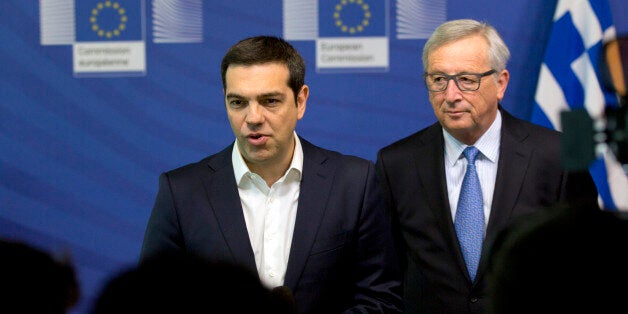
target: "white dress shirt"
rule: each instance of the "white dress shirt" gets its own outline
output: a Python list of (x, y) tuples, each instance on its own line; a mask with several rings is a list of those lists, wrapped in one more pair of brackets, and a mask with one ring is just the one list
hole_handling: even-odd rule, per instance
[[(480, 152), (477, 157), (475, 162), (482, 192), (485, 223), (485, 228), (488, 224), (493, 197), (496, 179), (499, 156), (502, 120), (500, 112), (498, 110), (495, 120), (488, 130), (482, 135), (474, 145)], [(466, 171), (467, 161), (463, 153), (464, 150), (467, 146), (456, 139), (443, 128), (445, 146), (444, 157), (449, 202), (451, 207), (452, 218), (455, 219), (462, 182)]]
[(300, 190), (300, 184), (303, 166), (303, 150), (299, 139), (295, 132), (295, 148), (291, 164), (285, 174), (269, 188), (261, 176), (250, 171), (239, 151), (237, 143), (233, 146), (232, 159), (234, 171), (249, 237), (254, 253), (258, 274), (263, 284), (269, 288), (272, 288), (283, 285), (286, 271), (294, 228)]

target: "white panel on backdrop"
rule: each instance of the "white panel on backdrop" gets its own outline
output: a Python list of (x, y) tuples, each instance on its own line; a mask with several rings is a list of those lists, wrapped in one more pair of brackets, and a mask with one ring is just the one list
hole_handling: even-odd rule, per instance
[(287, 40), (315, 40), (318, 35), (318, 6), (317, 1), (305, 0), (283, 0), (283, 38)]
[(75, 39), (74, 10), (74, 0), (40, 0), (40, 39), (41, 45), (69, 45), (73, 43)]
[(203, 21), (202, 0), (152, 0), (153, 28), (153, 41), (156, 43), (198, 43), (203, 42)]
[(397, 0), (396, 10), (397, 16), (397, 39), (427, 39), (438, 25), (446, 21), (447, 5), (447, 0)]

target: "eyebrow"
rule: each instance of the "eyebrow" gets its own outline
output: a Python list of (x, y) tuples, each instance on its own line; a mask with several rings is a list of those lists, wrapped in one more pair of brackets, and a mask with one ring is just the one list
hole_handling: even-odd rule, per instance
[[(256, 98), (260, 98), (279, 97), (285, 97), (285, 94), (280, 92), (270, 92), (268, 93), (264, 93), (256, 96)], [(228, 93), (226, 96), (226, 98), (240, 98), (244, 99), (247, 98), (243, 96), (236, 93)]]

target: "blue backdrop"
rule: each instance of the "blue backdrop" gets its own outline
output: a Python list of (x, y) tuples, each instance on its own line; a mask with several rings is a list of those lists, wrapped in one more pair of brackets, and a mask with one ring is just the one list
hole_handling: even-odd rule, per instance
[[(57, 255), (69, 254), (76, 265), (83, 297), (74, 312), (85, 313), (104, 281), (122, 269), (136, 263), (145, 227), (157, 189), (157, 177), (161, 172), (200, 159), (233, 142), (233, 137), (225, 115), (219, 66), (223, 54), (235, 42), (245, 37), (262, 34), (285, 36), (305, 56), (308, 72), (305, 79), (312, 92), (304, 119), (299, 122), (296, 132), (320, 146), (374, 160), (378, 149), (435, 121), (421, 78), (420, 51), (425, 41), (420, 32), (408, 33), (408, 25), (425, 28), (428, 32), (445, 19), (471, 18), (488, 21), (501, 32), (513, 55), (508, 66), (512, 77), (502, 105), (517, 117), (529, 119), (534, 101), (535, 88), (549, 33), (556, 1), (538, 0), (478, 0), (474, 1), (362, 0), (371, 5), (358, 13), (372, 11), (373, 25), (378, 25), (377, 35), (388, 38), (388, 67), (373, 69), (365, 67), (328, 72), (318, 68), (316, 62), (316, 40), (319, 17), (310, 14), (313, 1), (254, 1), (134, 0), (104, 1), (42, 0), (2, 0), (0, 11), (0, 236), (24, 241)], [(133, 69), (89, 70), (76, 65), (83, 43), (110, 42), (133, 39), (141, 56)], [(622, 0), (609, 0), (618, 34), (628, 34), (628, 9)], [(433, 13), (411, 12), (406, 8), (431, 2)], [(92, 56), (103, 51), (91, 50)], [(320, 31), (328, 31), (327, 24)]]

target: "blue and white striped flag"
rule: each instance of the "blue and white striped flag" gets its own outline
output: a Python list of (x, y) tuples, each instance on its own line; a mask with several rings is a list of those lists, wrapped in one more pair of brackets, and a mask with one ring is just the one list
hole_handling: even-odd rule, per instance
[[(540, 72), (531, 121), (561, 131), (560, 114), (564, 110), (586, 109), (592, 119), (598, 121), (603, 120), (605, 106), (618, 106), (618, 99), (615, 93), (604, 86), (601, 75), (601, 60), (604, 44), (616, 37), (608, 0), (559, 0), (555, 11), (551, 33)], [(603, 207), (608, 210), (628, 210), (628, 177), (613, 154), (607, 149), (599, 154), (589, 169), (595, 181)], [(583, 139), (583, 146), (588, 142)]]

